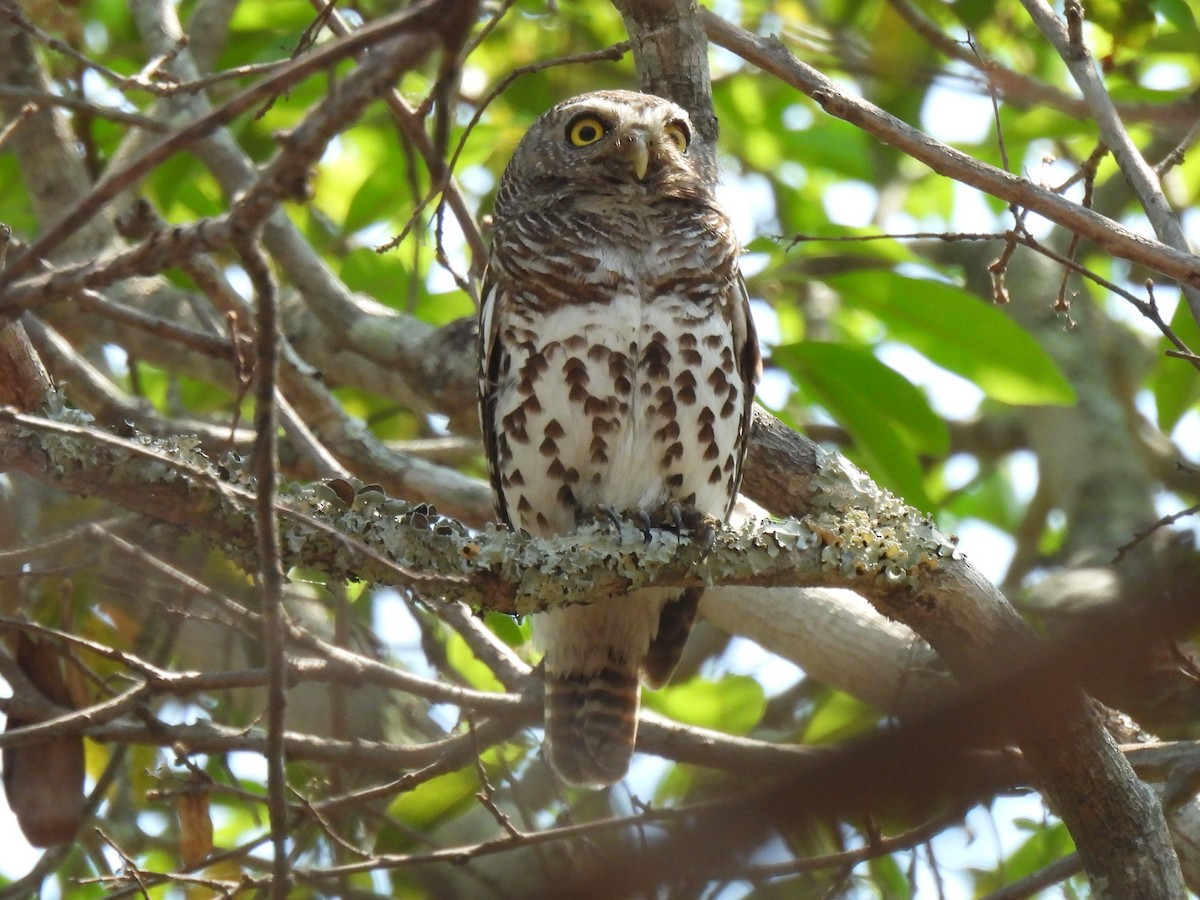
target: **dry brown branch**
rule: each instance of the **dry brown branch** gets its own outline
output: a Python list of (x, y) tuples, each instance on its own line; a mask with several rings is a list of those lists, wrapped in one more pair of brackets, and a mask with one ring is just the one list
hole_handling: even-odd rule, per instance
[(256, 568), (261, 591), (263, 643), (268, 669), (266, 745), (268, 807), (273, 849), (272, 898), (285, 900), (291, 882), (287, 853), (288, 827), (286, 804), (287, 782), (283, 743), (285, 702), (285, 615), (282, 596), (283, 572), (276, 505), (278, 470), (276, 387), (279, 364), (279, 329), (276, 284), (258, 244), (258, 227), (239, 236), (235, 246), (254, 289), (256, 309), (255, 414), (256, 441), (251, 462), (255, 481), (254, 521), (258, 564)]
[(78, 112), (85, 112), (90, 116), (130, 125), (154, 132), (166, 132), (170, 125), (157, 119), (75, 97), (33, 90), (16, 86), (0, 84), (0, 96), (26, 102), (34, 107), (60, 107)]

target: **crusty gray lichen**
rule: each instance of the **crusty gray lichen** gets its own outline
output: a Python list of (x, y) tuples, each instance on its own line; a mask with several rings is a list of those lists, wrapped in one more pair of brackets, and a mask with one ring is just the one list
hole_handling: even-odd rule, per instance
[[(126, 439), (116, 439), (101, 443), (84, 430), (49, 431), (17, 426), (18, 436), (35, 440), (60, 475), (87, 466), (102, 468), (123, 464), (137, 464), (139, 478), (149, 482), (185, 477), (188, 467), (208, 468), (212, 465), (200, 449), (200, 439), (193, 435), (182, 435), (165, 438), (152, 438), (139, 435)], [(63, 390), (51, 389), (47, 394), (41, 413), (47, 421), (80, 429), (88, 429), (95, 420), (88, 412), (68, 406)], [(141, 446), (151, 452), (140, 456), (136, 450)]]
[[(646, 586), (733, 585), (787, 586), (838, 585), (863, 588), (915, 588), (948, 557), (960, 558), (953, 538), (941, 534), (929, 519), (880, 489), (841, 457), (821, 451), (816, 479), (820, 511), (803, 520), (753, 521), (718, 531), (710, 543), (663, 529), (644, 530), (631, 522), (596, 521), (568, 535), (539, 539), (490, 526), (475, 533), (429, 506), (388, 499), (379, 487), (344, 478), (281, 489), (279, 527), (285, 565), (322, 571), (331, 576), (413, 587), (428, 595), (462, 600), (478, 608), (524, 613), (563, 604), (595, 601)], [(59, 432), (29, 427), (21, 435), (37, 442), (65, 483), (72, 472), (111, 473), (69, 488), (104, 495), (136, 511), (210, 534), (215, 544), (252, 572), (257, 564), (253, 522), (254, 483), (244, 459), (228, 453), (214, 465), (194, 437), (114, 439), (88, 431), (90, 416), (69, 408), (56, 393), (47, 404), (46, 418), (73, 428)]]
[(805, 519), (823, 543), (821, 564), (834, 575), (849, 582), (866, 578), (880, 579), (890, 586), (915, 588), (947, 558), (962, 559), (955, 536), (942, 534), (930, 517), (916, 510), (880, 487), (843, 457), (817, 447), (816, 452), (816, 473), (812, 479), (825, 506), (824, 510)]

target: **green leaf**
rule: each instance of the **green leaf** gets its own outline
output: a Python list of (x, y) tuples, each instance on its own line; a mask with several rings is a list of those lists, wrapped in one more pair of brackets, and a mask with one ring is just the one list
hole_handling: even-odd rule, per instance
[(1195, 34), (1198, 29), (1194, 11), (1186, 0), (1156, 0), (1153, 4), (1155, 10), (1168, 22), (1181, 32), (1188, 32)]
[(388, 815), (401, 821), (408, 827), (419, 830), (427, 828), (466, 805), (474, 802), (474, 796), (480, 786), (479, 778), (474, 768), (469, 766), (460, 770), (436, 777), (419, 785), (413, 790), (401, 794), (388, 806)]
[(870, 860), (868, 866), (872, 880), (878, 887), (882, 896), (896, 900), (907, 900), (913, 896), (913, 887), (908, 877), (902, 869), (894, 856), (881, 856)]
[[(1002, 530), (1011, 530), (1016, 528), (1026, 505), (1015, 496), (1013, 489), (1013, 478), (1006, 460), (978, 476), (962, 490), (956, 491), (939, 512), (939, 520), (948, 530), (954, 530), (956, 523), (964, 519), (973, 518), (986, 522)], [(942, 519), (947, 514), (954, 518)]]
[(529, 617), (518, 619), (506, 614), (494, 612), (484, 612), (483, 617), (485, 622), (498, 637), (511, 647), (519, 647), (526, 644), (530, 640), (531, 630)]
[(446, 647), (447, 662), (466, 680), (469, 685), (478, 690), (503, 692), (504, 688), (488, 665), (478, 659), (462, 637), (456, 632), (446, 629), (447, 636)]
[(795, 367), (811, 385), (819, 385), (824, 393), (837, 394), (839, 400), (849, 399), (870, 409), (873, 418), (881, 418), (891, 423), (906, 445), (916, 451), (940, 455), (948, 450), (948, 430), (943, 420), (931, 409), (923, 392), (864, 348), (827, 342), (806, 341), (774, 349), (772, 358), (791, 370)]
[(822, 118), (819, 126), (810, 127), (802, 131), (789, 133), (786, 138), (787, 158), (799, 160), (809, 167), (826, 169), (833, 173), (872, 184), (877, 176), (871, 155), (868, 136), (855, 126), (838, 119)]
[(997, 872), (982, 872), (976, 876), (976, 890), (981, 893), (990, 893), (1009, 883), (1032, 874), (1074, 850), (1074, 844), (1066, 828), (1062, 823), (1047, 824), (1026, 821), (1025, 825), (1031, 833), (1029, 838), (1005, 860), (1003, 868)]
[[(1190, 362), (1172, 357), (1162, 356), (1152, 380), (1152, 388), (1156, 404), (1159, 429), (1169, 434), (1185, 413), (1191, 409), (1200, 398), (1200, 373)], [(1181, 300), (1171, 320), (1171, 327), (1179, 338), (1194, 351), (1200, 350), (1200, 330), (1186, 303)], [(1164, 350), (1171, 345), (1164, 339), (1159, 343)]]
[(861, 734), (873, 727), (878, 719), (878, 712), (849, 694), (839, 691), (830, 691), (829, 695), (818, 706), (808, 723), (804, 733), (803, 742), (809, 744), (836, 743)]
[(1070, 405), (1076, 400), (1074, 391), (1048, 353), (999, 308), (989, 304), (962, 288), (938, 281), (908, 277), (893, 272), (875, 271), (831, 277), (826, 282), (840, 292), (847, 305), (871, 313), (887, 326), (891, 336), (912, 346), (936, 364), (977, 384), (988, 397), (1005, 403), (1027, 405)]
[(995, 16), (995, 0), (956, 0), (951, 5), (955, 13), (962, 23), (972, 30), (976, 30), (990, 18)]
[(785, 368), (820, 405), (852, 435), (864, 466), (878, 481), (919, 508), (932, 508), (916, 454), (942, 455), (948, 449), (948, 432), (944, 422), (931, 410), (922, 392), (863, 348), (823, 342), (809, 341), (775, 348), (771, 359)]
[(647, 706), (679, 722), (734, 734), (746, 734), (759, 723), (765, 709), (766, 701), (761, 685), (749, 676), (729, 675), (717, 681), (695, 678), (681, 684), (654, 691), (646, 691), (643, 698)]
[[(402, 209), (406, 215), (413, 207), (406, 163), (393, 142), (374, 142), (361, 138), (353, 142), (345, 141), (345, 158), (338, 161), (338, 165), (323, 167), (318, 184), (318, 199), (336, 221), (340, 216), (343, 234), (351, 234), (375, 223), (388, 221)], [(332, 194), (349, 198), (343, 211), (328, 197)]]
[(412, 275), (406, 260), (397, 251), (381, 254), (369, 247), (356, 247), (344, 255), (339, 275), (350, 290), (365, 293), (383, 303), (402, 308), (406, 302)]

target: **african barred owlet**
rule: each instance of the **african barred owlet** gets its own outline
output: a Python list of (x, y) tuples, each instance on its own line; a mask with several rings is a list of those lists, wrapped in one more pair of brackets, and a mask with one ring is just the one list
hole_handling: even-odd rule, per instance
[[(739, 243), (689, 149), (691, 130), (687, 112), (663, 98), (626, 91), (602, 91), (576, 97), (552, 108), (524, 135), (501, 180), (495, 200), (493, 238), (480, 315), (480, 407), (491, 480), (499, 518), (538, 537), (567, 533), (602, 510), (668, 521), (674, 508), (727, 519), (739, 486), (759, 355), (738, 262)], [(549, 761), (565, 781), (581, 785), (608, 785), (624, 777), (635, 745), (640, 676), (654, 688), (666, 682), (678, 661), (696, 612), (700, 590), (643, 589), (539, 614), (533, 620), (535, 641), (545, 650), (545, 728)]]

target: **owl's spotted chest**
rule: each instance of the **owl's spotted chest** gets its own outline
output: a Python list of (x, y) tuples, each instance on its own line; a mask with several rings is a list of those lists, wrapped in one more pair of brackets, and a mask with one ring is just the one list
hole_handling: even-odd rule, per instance
[(670, 499), (724, 518), (735, 489), (738, 437), (745, 387), (738, 375), (729, 322), (713, 293), (712, 272), (696, 273), (663, 265), (660, 257), (636, 270), (594, 248), (596, 281), (609, 287), (596, 298), (539, 307), (516, 305), (500, 337), (509, 350), (499, 378), (495, 414), (499, 429), (496, 465), (512, 523), (539, 535), (570, 531), (580, 513), (601, 502), (620, 510), (654, 510)]

